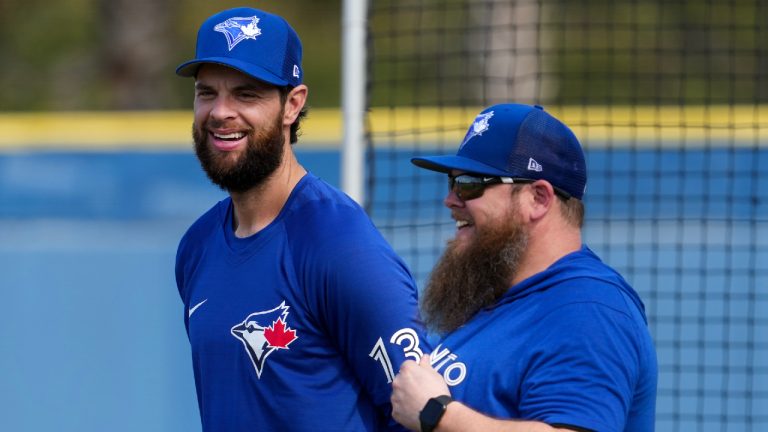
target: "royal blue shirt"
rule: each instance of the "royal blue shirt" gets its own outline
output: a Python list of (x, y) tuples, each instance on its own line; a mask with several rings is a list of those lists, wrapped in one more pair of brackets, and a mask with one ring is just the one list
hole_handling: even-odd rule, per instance
[(432, 353), (433, 366), (444, 375), (454, 398), (483, 413), (499, 418), (535, 420), (553, 425), (574, 426), (597, 431), (653, 431), (654, 427), (657, 379), (657, 362), (642, 303), (637, 294), (618, 273), (607, 266), (586, 246), (579, 251), (565, 256), (546, 270), (512, 286), (497, 304), (481, 311), (463, 326), (447, 336)]
[(192, 351), (193, 368), (202, 423), (204, 431), (366, 431), (401, 428), (390, 419), (391, 380), (405, 358), (418, 359), (424, 346), (423, 328), (418, 318), (417, 291), (409, 270), (377, 231), (364, 211), (350, 198), (309, 173), (296, 186), (275, 221), (258, 233), (246, 238), (234, 237), (231, 199), (224, 199), (199, 218), (182, 238), (177, 254), (176, 273), (178, 289), (185, 306), (184, 320)]

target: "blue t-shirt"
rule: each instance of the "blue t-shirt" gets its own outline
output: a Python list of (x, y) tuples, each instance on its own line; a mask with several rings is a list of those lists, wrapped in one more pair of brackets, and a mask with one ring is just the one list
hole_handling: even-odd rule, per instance
[(444, 375), (454, 398), (483, 413), (499, 418), (535, 420), (554, 425), (567, 425), (600, 431), (652, 431), (654, 427), (657, 375), (657, 362), (642, 303), (636, 293), (619, 274), (601, 262), (585, 245), (581, 250), (565, 256), (546, 270), (511, 287), (497, 304), (481, 311), (462, 327), (445, 337), (432, 353), (432, 365)]
[(234, 236), (231, 199), (222, 200), (195, 222), (182, 239), (177, 253), (176, 274), (178, 288), (185, 306), (184, 319), (191, 347), (200, 414), (204, 431), (366, 431), (401, 428), (390, 418), (391, 380), (405, 358), (418, 359), (424, 348), (424, 332), (418, 316), (417, 291), (409, 270), (377, 231), (364, 211), (350, 198), (309, 173), (295, 187), (276, 220), (258, 233), (243, 239)]

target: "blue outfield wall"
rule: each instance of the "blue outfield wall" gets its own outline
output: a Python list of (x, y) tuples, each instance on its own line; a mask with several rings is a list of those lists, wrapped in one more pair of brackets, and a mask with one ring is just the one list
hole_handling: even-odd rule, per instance
[[(14, 154), (0, 154), (0, 218), (44, 218), (138, 220), (145, 219), (188, 217), (199, 213), (225, 194), (207, 180), (191, 150), (160, 152), (38, 152)], [(304, 166), (333, 184), (339, 184), (339, 155), (337, 151), (305, 151)]]
[[(768, 149), (744, 148), (653, 149), (649, 148), (634, 149), (621, 148), (593, 149), (586, 152), (589, 177), (585, 197), (587, 216), (591, 219), (659, 218), (746, 219), (761, 216), (764, 221), (768, 213), (768, 177), (765, 173), (768, 162)], [(373, 191), (374, 215), (404, 211), (393, 204), (413, 205), (436, 198), (441, 199), (447, 190), (446, 176), (414, 168), (408, 160), (416, 154), (411, 150), (403, 149), (396, 152), (387, 152), (387, 157), (375, 157), (374, 171), (377, 175), (377, 182)], [(414, 175), (413, 182), (404, 182), (398, 178), (405, 175)]]
[[(226, 194), (208, 182), (192, 152), (62, 152), (0, 153), (0, 290), (4, 305), (0, 323), (0, 431), (31, 432), (44, 431), (185, 432), (200, 430), (189, 349), (183, 325), (183, 308), (175, 286), (173, 269), (177, 242), (194, 219)], [(305, 165), (332, 183), (338, 184), (339, 154), (329, 151), (308, 155)]]
[[(0, 155), (0, 218), (142, 219), (184, 217), (197, 214), (212, 200), (225, 195), (208, 182), (191, 152), (134, 152), (41, 152)], [(585, 200), (590, 218), (722, 218), (745, 219), (768, 215), (768, 176), (761, 174), (768, 163), (768, 150), (743, 149), (670, 150), (592, 150), (587, 153), (589, 177)], [(373, 203), (373, 216), (404, 211), (403, 206), (419, 202), (438, 203), (445, 191), (446, 177), (413, 167), (408, 160), (415, 154), (410, 150), (401, 150), (375, 159), (374, 171), (385, 176), (413, 172), (413, 181), (379, 179), (370, 191)], [(306, 168), (332, 184), (339, 185), (339, 153), (335, 150), (303, 150), (297, 148), (300, 159)]]
[[(0, 287), (4, 309), (0, 316), (0, 431), (141, 431), (186, 432), (200, 430), (189, 352), (173, 271), (176, 244), (187, 227), (225, 193), (208, 183), (191, 151), (75, 152), (34, 152), (0, 153)], [(730, 318), (711, 330), (721, 335), (740, 328), (739, 315), (755, 316), (754, 308), (768, 307), (765, 290), (768, 256), (768, 177), (758, 168), (768, 166), (768, 151), (744, 148), (732, 150), (591, 150), (587, 154), (590, 176), (586, 201), (589, 220), (597, 226), (587, 229), (605, 260), (621, 268), (644, 262), (661, 267), (652, 280), (646, 280), (641, 269), (628, 267), (636, 285), (652, 284), (656, 294), (645, 296), (648, 307), (658, 318), (657, 338), (663, 382), (677, 381), (684, 394), (709, 394), (708, 384), (689, 383), (679, 376), (680, 351), (671, 338), (702, 333), (676, 318), (689, 288), (697, 283), (714, 293), (702, 300), (711, 309), (713, 300), (730, 307)], [(409, 241), (440, 246), (451, 230), (447, 211), (440, 204), (447, 183), (444, 176), (413, 168), (407, 160), (415, 153), (406, 149), (376, 159), (374, 168), (381, 177), (368, 191), (373, 199), (370, 210), (377, 224), (397, 226), (441, 217), (446, 225), (414, 237), (410, 229), (388, 231), (412, 266), (420, 283), (436, 257), (435, 250), (424, 256), (422, 245), (408, 246)], [(721, 276), (737, 280), (741, 266), (747, 265), (752, 288), (743, 295), (753, 303), (736, 301), (742, 297), (724, 297), (713, 273), (704, 273), (696, 267), (712, 259), (714, 266), (737, 267)], [(336, 186), (340, 183), (338, 151), (298, 148), (299, 157), (308, 169)], [(683, 254), (666, 236), (664, 222), (689, 221), (700, 231), (681, 239), (699, 249), (692, 264), (678, 263), (682, 270), (664, 270)], [(760, 368), (757, 379), (729, 376), (733, 392), (768, 394), (768, 375)], [(701, 400), (682, 401), (679, 394), (660, 393), (661, 419), (673, 406), (676, 411), (698, 416)], [(768, 363), (768, 339), (753, 333), (752, 351), (738, 354), (752, 365)], [(730, 413), (756, 410), (761, 397), (731, 401)], [(651, 248), (642, 223), (626, 226), (627, 221), (646, 220), (662, 245)], [(723, 358), (725, 341), (690, 355)], [(747, 262), (717, 263), (717, 257), (735, 253), (748, 257)], [(731, 366), (724, 366), (707, 378), (722, 383)], [(393, 176), (413, 169), (414, 181), (405, 182)], [(753, 319), (746, 333), (766, 324)], [(640, 239), (638, 248), (630, 250), (625, 243)], [(704, 275), (713, 280), (695, 282)], [(693, 367), (710, 367), (694, 361)]]

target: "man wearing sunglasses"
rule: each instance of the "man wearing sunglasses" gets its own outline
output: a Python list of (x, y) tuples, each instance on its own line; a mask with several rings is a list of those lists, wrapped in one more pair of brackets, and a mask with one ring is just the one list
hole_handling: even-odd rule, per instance
[(629, 284), (582, 243), (583, 199), (587, 179), (585, 159), (580, 143), (568, 127), (536, 105), (501, 104), (482, 111), (470, 127), (456, 155), (413, 158), (414, 165), (448, 175), (449, 190), (444, 202), (456, 224), (456, 235), (437, 264), (424, 291), (422, 310), (428, 327), (443, 336), (439, 345), (419, 362), (405, 361), (393, 383), (393, 417), (411, 429), (425, 431), (551, 430), (600, 431), (649, 431), (654, 429), (657, 370), (656, 357), (641, 299)]

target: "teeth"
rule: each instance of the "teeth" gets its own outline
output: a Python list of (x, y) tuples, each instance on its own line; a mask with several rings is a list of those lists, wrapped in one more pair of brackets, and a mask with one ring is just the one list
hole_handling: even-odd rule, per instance
[(469, 225), (469, 222), (467, 221), (461, 220), (457, 220), (456, 222), (456, 226), (457, 228), (461, 228)]
[(225, 134), (219, 134), (215, 133), (213, 134), (215, 138), (222, 139), (239, 139), (245, 136), (245, 133), (241, 132), (233, 132), (235, 133)]

